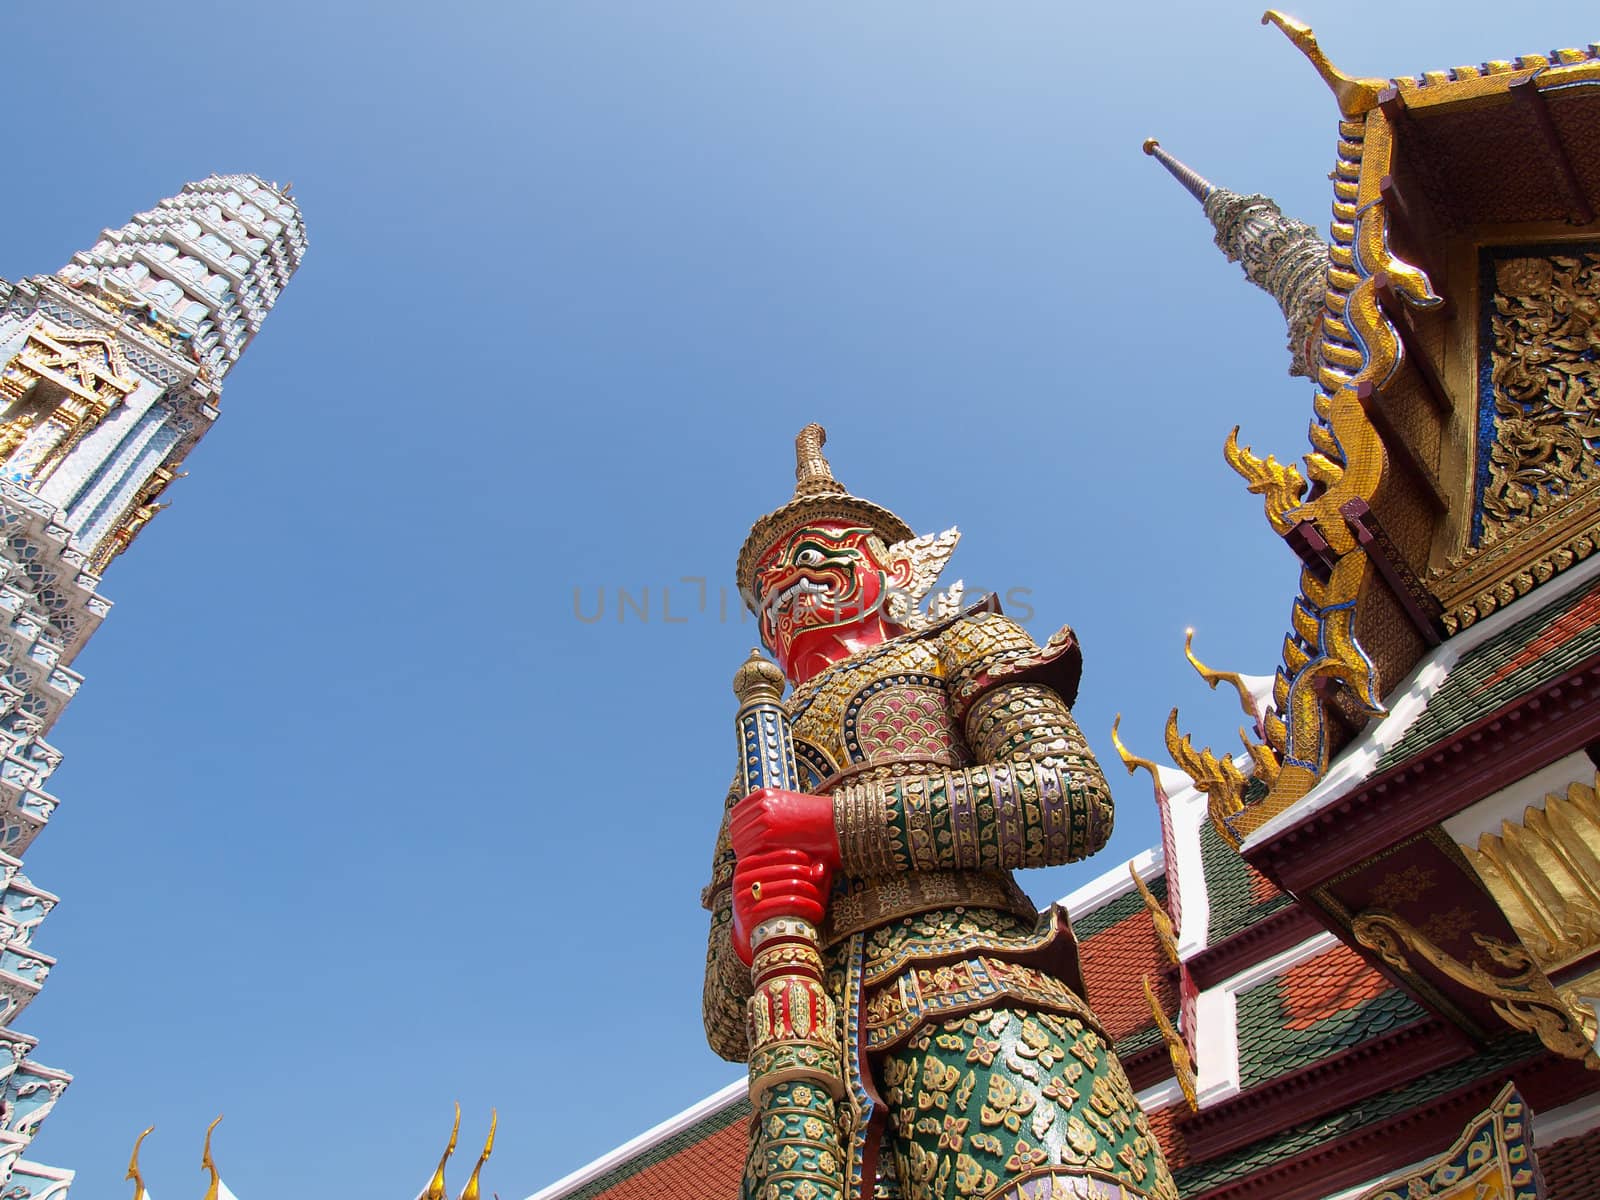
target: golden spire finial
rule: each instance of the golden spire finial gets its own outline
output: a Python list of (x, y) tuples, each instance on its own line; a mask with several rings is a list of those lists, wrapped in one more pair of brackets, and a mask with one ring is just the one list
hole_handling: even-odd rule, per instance
[(1130, 775), (1136, 774), (1137, 770), (1142, 767), (1148, 771), (1153, 781), (1157, 797), (1164, 796), (1164, 790), (1160, 776), (1158, 765), (1151, 760), (1135, 755), (1128, 750), (1120, 737), (1119, 731), (1121, 714), (1115, 716), (1111, 730), (1111, 740), (1123, 764)]
[(1137, 870), (1134, 863), (1129, 861), (1129, 872), (1135, 886), (1151, 916), (1157, 937), (1170, 961), (1176, 966), (1180, 961), (1177, 947), (1177, 933), (1165, 906), (1157, 899)]
[(1152, 1016), (1167, 1047), (1176, 1078), (1179, 1083), (1191, 1112), (1198, 1112), (1195, 1070), (1193, 1057), (1186, 1043), (1175, 1029), (1156, 998), (1148, 975), (1143, 977), (1143, 988)]
[(1356, 119), (1377, 105), (1379, 93), (1387, 86), (1387, 81), (1379, 79), (1358, 79), (1344, 74), (1335, 67), (1320, 48), (1313, 30), (1307, 25), (1276, 10), (1266, 10), (1260, 22), (1277, 26), (1305, 56), (1332, 91), (1345, 119)]
[(211, 1145), (212, 1133), (223, 1118), (220, 1114), (207, 1128), (204, 1145), (202, 1163), (202, 1170), (209, 1171), (211, 1178), (204, 1200), (218, 1200), (220, 1194), (221, 1184), (220, 1176), (211, 1153)]
[(439, 1162), (434, 1175), (420, 1200), (447, 1200), (446, 1177), (446, 1165), (456, 1148), (461, 1118), (461, 1106), (456, 1101), (454, 1123), (448, 1144)]
[(786, 680), (782, 671), (756, 648), (752, 648), (748, 657), (736, 671), (732, 687), (741, 705), (759, 701), (778, 702), (781, 698)]
[(1216, 671), (1205, 664), (1192, 652), (1192, 642), (1195, 631), (1191, 626), (1185, 633), (1184, 653), (1189, 662), (1214, 692), (1220, 682), (1226, 681), (1237, 691), (1244, 713), (1256, 723), (1260, 720), (1255, 698), (1240, 673)]
[(820, 424), (813, 422), (804, 427), (796, 437), (796, 497), (812, 495), (844, 494), (847, 490), (833, 477), (829, 463), (822, 453), (822, 448), (826, 441), (826, 431)]
[(479, 1180), (480, 1172), (492, 1153), (497, 1123), (497, 1111), (492, 1109), (491, 1125), (484, 1148), (465, 1186), (460, 1194), (459, 1200), (480, 1200), (480, 1187)]
[(135, 1181), (135, 1190), (133, 1200), (143, 1200), (146, 1196), (146, 1191), (139, 1164), (139, 1154), (142, 1141), (154, 1130), (153, 1126), (143, 1131), (136, 1140), (130, 1160), (125, 1179)]

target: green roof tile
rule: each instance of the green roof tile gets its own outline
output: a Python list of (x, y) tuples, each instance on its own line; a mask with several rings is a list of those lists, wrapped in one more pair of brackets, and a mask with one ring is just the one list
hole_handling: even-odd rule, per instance
[(1511, 1064), (1538, 1054), (1540, 1047), (1534, 1037), (1522, 1036), (1505, 1039), (1469, 1058), (1333, 1113), (1301, 1124), (1205, 1162), (1191, 1164), (1174, 1173), (1181, 1197), (1195, 1197), (1220, 1185), (1241, 1178), (1409, 1110), (1481, 1078), (1495, 1075)]
[[(1466, 652), (1404, 736), (1380, 758), (1373, 773), (1389, 770), (1454, 733), (1458, 729), (1493, 712), (1600, 651), (1600, 623), (1593, 619), (1594, 598), (1600, 590), (1600, 585), (1562, 597)], [(1529, 660), (1503, 672), (1527, 648)]]
[(1210, 821), (1201, 825), (1202, 864), (1210, 907), (1208, 926), (1208, 944), (1214, 945), (1291, 903), (1293, 898), (1280, 891), (1264, 901), (1254, 901), (1249, 870), (1241, 855), (1224, 841)]
[[(1110, 928), (1123, 920), (1145, 910), (1144, 901), (1137, 889), (1133, 889), (1079, 918), (1076, 914), (1069, 914), (1075, 936), (1080, 943)], [(1166, 879), (1164, 873), (1146, 881), (1147, 886), (1158, 901), (1165, 902), (1167, 895)]]
[(1271, 978), (1239, 995), (1237, 1008), (1241, 1087), (1246, 1088), (1280, 1077), (1426, 1016), (1424, 1010), (1396, 987), (1300, 1029), (1290, 1028), (1282, 977)]
[(1113, 1049), (1119, 1059), (1124, 1060), (1134, 1054), (1147, 1049), (1163, 1040), (1160, 1028), (1152, 1022), (1115, 1042)]

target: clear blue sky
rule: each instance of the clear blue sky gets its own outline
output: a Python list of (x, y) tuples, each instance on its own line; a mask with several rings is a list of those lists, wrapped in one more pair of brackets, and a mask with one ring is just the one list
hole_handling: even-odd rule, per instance
[[(731, 676), (753, 636), (716, 606), (749, 522), (790, 493), (793, 432), (820, 419), (839, 478), (924, 529), (964, 528), (953, 572), (989, 589), (1027, 588), (1037, 636), (1069, 620), (1086, 646), (1080, 720), (1104, 759), (1115, 711), (1133, 748), (1154, 754), (1172, 704), (1201, 739), (1232, 745), (1238, 710), (1205, 690), (1180, 653), (1186, 624), (1213, 665), (1268, 674), (1277, 663), (1296, 571), (1219, 451), (1229, 427), (1283, 459), (1304, 452), (1308, 387), (1287, 378), (1282, 319), (1214, 249), (1198, 208), (1138, 148), (1151, 133), (1219, 184), (1274, 193), (1290, 213), (1326, 226), (1337, 113), (1312, 71), (1252, 5), (565, 3), (57, 3), (7, 9), (11, 137), (0, 274), (51, 272), (105, 227), (212, 170), (293, 179), (312, 243), (305, 265), (226, 387), (222, 414), (161, 516), (105, 580), (117, 608), (77, 665), (89, 680), (51, 739), (68, 755), (52, 784), (64, 804), (27, 859), (32, 878), (65, 897), (37, 941), (62, 962), (20, 1027), (41, 1037), (40, 1060), (77, 1073), (33, 1155), (78, 1169), (83, 1196), (115, 1195), (134, 1134), (151, 1122), (146, 1177), (162, 1198), (200, 1191), (200, 1135), (221, 1111), (216, 1155), (239, 1196), (411, 1197), (429, 1173), (459, 1098), (473, 1143), (498, 1105), (501, 1135), (485, 1189), (520, 1198), (737, 1076), (703, 1046), (698, 1010), (705, 918), (697, 904), (730, 765)], [(1345, 70), (1386, 76), (1583, 43), (1597, 36), (1592, 4), (1360, 3), (1300, 9)], [(1155, 838), (1148, 783), (1116, 771), (1120, 829), (1103, 859), (1024, 878), (1037, 899), (1057, 897)], [(617, 589), (649, 593), (649, 621), (618, 615)]]

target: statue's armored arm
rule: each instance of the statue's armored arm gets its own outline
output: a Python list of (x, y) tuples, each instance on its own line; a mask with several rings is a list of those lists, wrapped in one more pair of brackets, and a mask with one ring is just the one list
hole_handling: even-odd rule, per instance
[(719, 1056), (730, 1061), (744, 1062), (748, 1055), (746, 1004), (751, 994), (750, 970), (738, 957), (732, 943), (732, 882), (736, 859), (728, 834), (727, 810), (739, 797), (730, 789), (714, 856), (711, 880), (702, 895), (702, 903), (711, 912), (703, 993), (703, 1020), (708, 1043)]
[(944, 637), (941, 651), (958, 715), (977, 765), (844, 786), (834, 793), (835, 820), (844, 870), (858, 875), (881, 875), (907, 871), (988, 870), (1057, 865), (1092, 855), (1104, 845), (1112, 829), (1113, 807), (1106, 780), (1073, 719), (1065, 696), (1075, 692), (1079, 659), (1069, 630), (1039, 649), (1015, 623), (995, 614), (961, 622)]

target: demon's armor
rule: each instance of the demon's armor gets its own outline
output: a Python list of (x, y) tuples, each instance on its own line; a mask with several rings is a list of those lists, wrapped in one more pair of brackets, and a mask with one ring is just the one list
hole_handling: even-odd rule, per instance
[[(1031, 1200), (1057, 1196), (1173, 1200), (1178, 1196), (1155, 1138), (1101, 1027), (1086, 1003), (1067, 915), (1055, 908), (1041, 915), (1012, 879), (1011, 870), (1072, 862), (1099, 851), (1111, 832), (1113, 811), (1106, 779), (1071, 715), (1082, 659), (1073, 633), (1064, 627), (1041, 647), (991, 602), (962, 610), (947, 600), (929, 613), (884, 600), (897, 617), (884, 640), (836, 660), (794, 688), (786, 701), (804, 790), (831, 798), (840, 859), (820, 936), (829, 986), (838, 1006), (850, 1087), (837, 1119), (858, 1196), (929, 1200), (962, 1197)], [(761, 587), (762, 556), (801, 530), (855, 528), (884, 562), (921, 553), (924, 562), (901, 577), (919, 601), (954, 546), (954, 534), (914, 540), (900, 519), (838, 486), (820, 455), (821, 430), (814, 426), (801, 435), (797, 498), (756, 525), (740, 559), (740, 583), (757, 606), (773, 602)], [(732, 945), (735, 855), (727, 818), (744, 796), (729, 792), (705, 903), (712, 913), (704, 992), (705, 1025), (711, 1048), (728, 1060), (745, 1061), (750, 973)], [(771, 647), (772, 612), (764, 612), (763, 631)], [(747, 1170), (746, 1195), (761, 1194)]]

